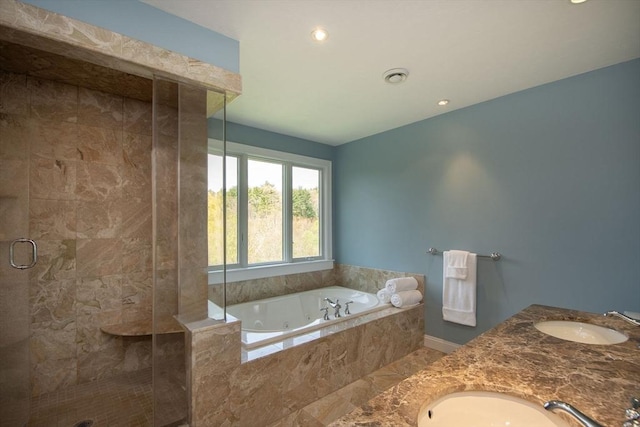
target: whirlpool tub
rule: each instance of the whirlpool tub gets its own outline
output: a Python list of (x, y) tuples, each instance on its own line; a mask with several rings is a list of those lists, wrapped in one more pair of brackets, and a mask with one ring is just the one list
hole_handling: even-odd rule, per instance
[[(309, 333), (313, 331), (326, 330), (326, 327), (348, 321), (352, 322), (360, 316), (390, 307), (390, 304), (381, 303), (376, 295), (338, 286), (333, 286), (303, 292), (232, 305), (227, 307), (227, 313), (242, 321), (242, 342), (245, 348), (249, 349)], [(341, 317), (335, 317), (335, 309), (331, 307), (325, 298), (329, 298), (333, 302), (339, 301)], [(324, 307), (329, 307), (328, 314), (330, 320), (324, 320)], [(354, 301), (348, 305), (350, 314), (345, 314), (345, 306), (347, 301)]]

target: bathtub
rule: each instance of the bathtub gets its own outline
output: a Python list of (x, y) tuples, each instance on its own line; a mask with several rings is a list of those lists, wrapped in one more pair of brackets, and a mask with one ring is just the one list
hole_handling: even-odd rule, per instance
[[(390, 307), (390, 304), (381, 303), (376, 295), (338, 286), (333, 286), (303, 292), (232, 305), (227, 307), (227, 313), (242, 321), (241, 339), (245, 349), (251, 349), (304, 334), (308, 336), (311, 331), (318, 331), (332, 325), (348, 321), (352, 321), (360, 316)], [(329, 320), (323, 320), (324, 312), (323, 307), (330, 306), (323, 298), (328, 298), (334, 301), (339, 300), (341, 317), (335, 318), (333, 308), (329, 307)], [(349, 306), (350, 315), (345, 314), (345, 305), (346, 301), (353, 301)]]

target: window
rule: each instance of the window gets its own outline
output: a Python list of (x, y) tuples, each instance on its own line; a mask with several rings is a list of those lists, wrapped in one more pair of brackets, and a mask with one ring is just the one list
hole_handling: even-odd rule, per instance
[[(226, 160), (227, 227), (226, 242), (227, 281), (233, 281), (320, 270), (332, 268), (331, 249), (331, 162), (323, 160), (228, 142)], [(222, 156), (221, 141), (209, 140), (209, 215), (208, 228), (210, 283), (222, 282), (223, 248), (223, 225)]]

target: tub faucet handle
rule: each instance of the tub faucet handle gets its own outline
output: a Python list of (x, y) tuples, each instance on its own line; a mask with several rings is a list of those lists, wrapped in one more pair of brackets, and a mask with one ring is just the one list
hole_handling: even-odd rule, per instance
[(349, 308), (349, 304), (351, 304), (354, 302), (352, 301), (347, 301), (349, 302), (345, 302), (345, 309), (344, 313), (345, 315), (349, 315), (351, 314)]
[(324, 311), (323, 319), (326, 320), (330, 320), (329, 317), (328, 313), (329, 307), (323, 307), (319, 310), (322, 311)]

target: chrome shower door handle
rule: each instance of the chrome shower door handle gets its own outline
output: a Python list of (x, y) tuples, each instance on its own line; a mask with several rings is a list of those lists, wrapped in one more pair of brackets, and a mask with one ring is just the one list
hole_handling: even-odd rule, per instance
[[(37, 245), (35, 241), (31, 239), (23, 238), (19, 238), (12, 241), (10, 245), (9, 255), (10, 257), (10, 263), (13, 268), (20, 269), (22, 270), (31, 268), (35, 266), (37, 262)], [(17, 243), (30, 243), (32, 250), (32, 256), (30, 264), (16, 264), (14, 256), (14, 248)]]

